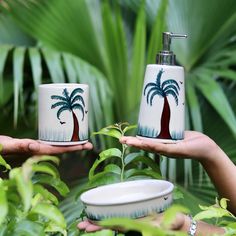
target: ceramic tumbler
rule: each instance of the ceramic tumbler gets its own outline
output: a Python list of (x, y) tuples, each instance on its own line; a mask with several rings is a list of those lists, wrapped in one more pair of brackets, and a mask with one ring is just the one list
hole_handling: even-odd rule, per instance
[(53, 145), (73, 145), (85, 143), (88, 141), (88, 124), (89, 102), (89, 88), (87, 84), (65, 83), (54, 83), (50, 84), (43, 84), (39, 86), (38, 114), (38, 130), (39, 140), (46, 143)]

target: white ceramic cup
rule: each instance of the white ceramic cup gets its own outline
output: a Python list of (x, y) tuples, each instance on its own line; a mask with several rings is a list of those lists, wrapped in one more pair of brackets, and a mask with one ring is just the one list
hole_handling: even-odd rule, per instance
[(51, 84), (43, 84), (39, 86), (38, 117), (38, 130), (39, 140), (46, 143), (53, 145), (73, 145), (85, 143), (88, 141), (88, 108), (89, 88), (87, 84), (65, 83), (53, 83)]

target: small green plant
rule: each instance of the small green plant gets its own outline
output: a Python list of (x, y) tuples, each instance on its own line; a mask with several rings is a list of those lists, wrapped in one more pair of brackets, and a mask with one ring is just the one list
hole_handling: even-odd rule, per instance
[(232, 235), (236, 235), (236, 216), (234, 216), (231, 212), (227, 210), (227, 201), (229, 201), (228, 199), (224, 198), (223, 198), (219, 200), (216, 197), (216, 201), (214, 205), (209, 206), (205, 206), (199, 205), (199, 206), (202, 211), (200, 212), (196, 215), (194, 217), (195, 220), (202, 220), (215, 219), (215, 223), (214, 224), (221, 227), (224, 227), (226, 231), (226, 234), (224, 234), (228, 236)]
[[(142, 151), (138, 152), (130, 152), (130, 148), (125, 144), (120, 144), (120, 148), (110, 148), (102, 151), (99, 156), (94, 163), (89, 172), (89, 179), (88, 186), (89, 188), (101, 185), (124, 181), (131, 180), (139, 178), (155, 178), (159, 179), (162, 178), (160, 172), (159, 166), (155, 163), (154, 159), (150, 157), (145, 155)], [(104, 128), (99, 131), (94, 133), (94, 135), (106, 135), (117, 139), (117, 141), (129, 131), (137, 127), (135, 125), (131, 125), (128, 123), (116, 123), (118, 124), (111, 125)]]
[(28, 159), (21, 167), (13, 168), (12, 170), (0, 154), (0, 165), (4, 167), (9, 173), (9, 179), (4, 179), (0, 178), (0, 235), (9, 236), (35, 236), (58, 235), (67, 235), (66, 226), (66, 222), (63, 215), (57, 206), (59, 202), (57, 196), (49, 191), (44, 185), (51, 187), (57, 190), (61, 196), (66, 196), (69, 190), (65, 183), (60, 180), (59, 174), (57, 168), (52, 163), (59, 165), (59, 158), (52, 156), (35, 156)]

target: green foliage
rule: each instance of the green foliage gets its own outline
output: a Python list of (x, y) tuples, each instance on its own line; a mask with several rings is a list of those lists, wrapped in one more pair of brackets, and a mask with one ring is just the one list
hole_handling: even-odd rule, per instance
[[(89, 172), (89, 178), (88, 187), (94, 187), (99, 185), (112, 183), (116, 182), (125, 181), (138, 178), (161, 178), (160, 171), (154, 160), (148, 156), (144, 156), (141, 152), (137, 152), (131, 153), (128, 146), (125, 144), (121, 144), (121, 148), (110, 148), (102, 151), (99, 156), (95, 161)], [(104, 128), (99, 131), (94, 133), (94, 135), (104, 135), (112, 137), (118, 140), (128, 132), (137, 127), (134, 125), (130, 125), (127, 123), (116, 123), (118, 124), (111, 125)], [(103, 169), (101, 171), (101, 165)]]
[[(57, 157), (49, 156), (35, 156), (30, 158), (20, 167), (11, 169), (11, 168), (0, 155), (0, 165), (3, 165), (9, 172), (9, 179), (0, 179), (0, 235), (8, 236), (12, 235), (37, 236), (43, 236), (57, 234), (67, 236), (66, 226), (67, 227), (65, 219), (58, 207), (58, 200), (56, 195), (55, 195), (45, 188), (44, 184), (46, 184), (50, 187), (54, 187), (60, 194), (65, 196), (69, 191), (68, 187), (61, 181), (56, 167), (49, 162), (59, 165), (59, 160)], [(44, 176), (44, 182), (39, 176)]]

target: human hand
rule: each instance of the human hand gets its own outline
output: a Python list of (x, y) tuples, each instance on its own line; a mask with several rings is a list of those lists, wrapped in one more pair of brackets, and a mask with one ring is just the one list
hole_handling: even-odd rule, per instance
[(13, 155), (17, 154), (17, 155), (21, 154), (28, 155), (53, 155), (60, 154), (68, 152), (78, 151), (85, 150), (89, 150), (93, 148), (92, 144), (90, 143), (89, 142), (81, 145), (65, 146), (54, 146), (42, 143), (36, 140), (30, 139), (20, 139), (14, 138), (7, 136), (0, 135), (0, 143), (3, 147), (1, 154), (6, 155)]
[(185, 131), (185, 138), (174, 143), (168, 144), (161, 143), (155, 140), (141, 139), (134, 137), (122, 137), (120, 140), (121, 143), (151, 152), (157, 153), (172, 157), (192, 158), (200, 161), (204, 159), (208, 159), (215, 156), (218, 151), (221, 150), (217, 144), (211, 139), (207, 136), (199, 132), (193, 131)]
[[(190, 218), (182, 213), (177, 213), (175, 218), (171, 225), (168, 226), (168, 230), (172, 230), (187, 231), (188, 227), (189, 229), (190, 222)], [(140, 221), (145, 222), (153, 226), (157, 227), (161, 227), (165, 228), (165, 224), (163, 227), (163, 214), (155, 214), (153, 215), (136, 219), (136, 221)], [(86, 232), (93, 232), (98, 231), (104, 229), (102, 226), (94, 224), (90, 221), (88, 220), (87, 220), (80, 222), (77, 226), (80, 230), (84, 230)], [(120, 229), (117, 225), (114, 229), (114, 230), (122, 232), (124, 232), (124, 229)]]

